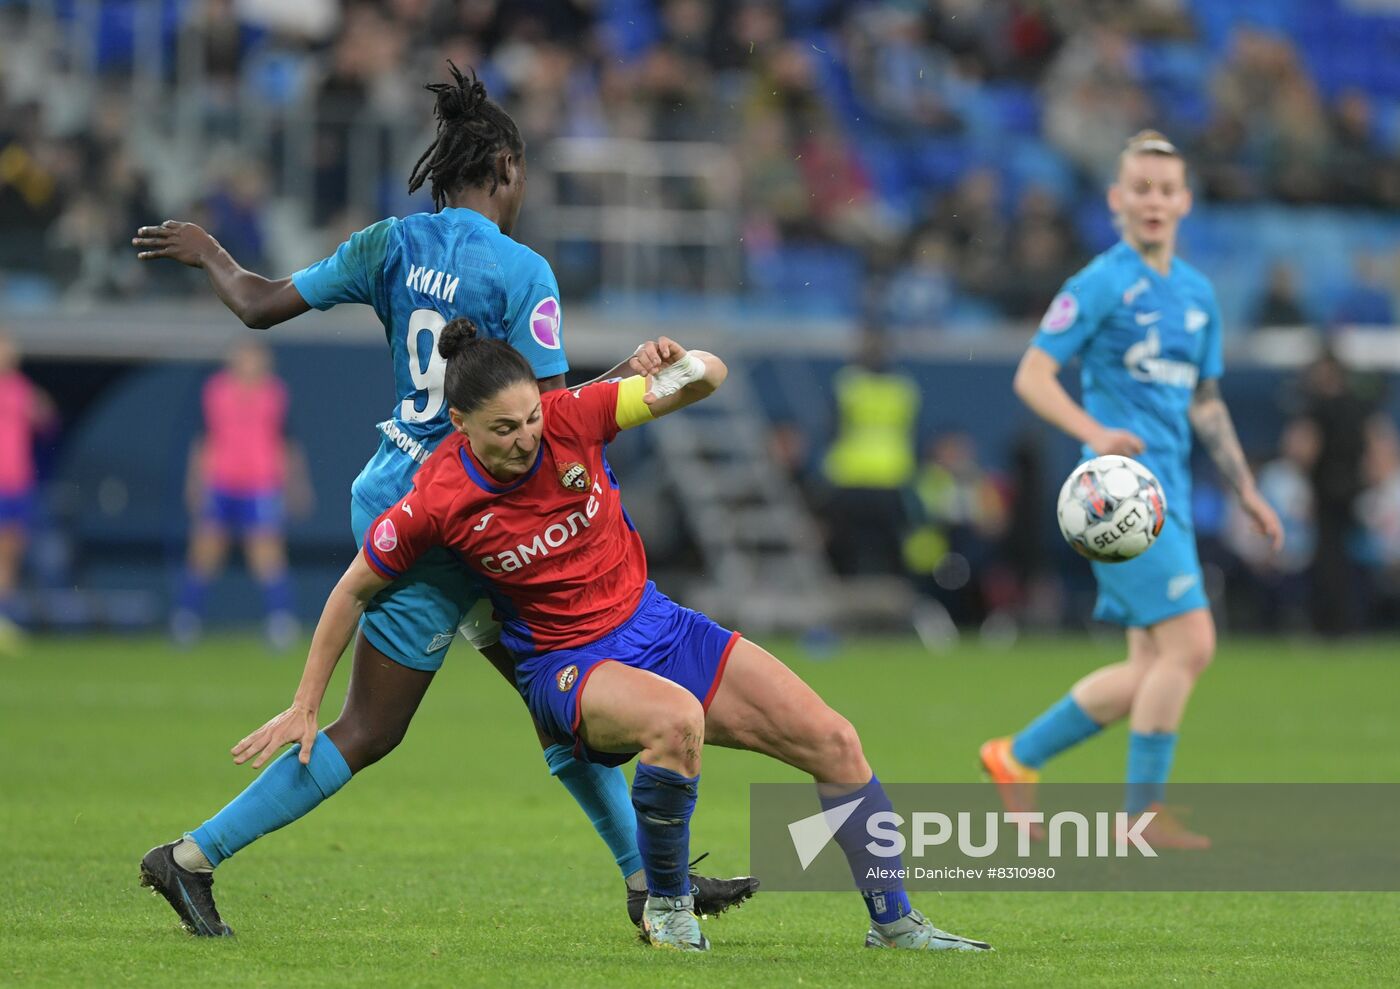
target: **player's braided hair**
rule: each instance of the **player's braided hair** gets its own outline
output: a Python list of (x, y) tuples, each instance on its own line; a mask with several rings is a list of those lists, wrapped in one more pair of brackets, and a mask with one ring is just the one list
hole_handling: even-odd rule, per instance
[(444, 377), (444, 393), (448, 405), (463, 414), (469, 414), (509, 386), (522, 382), (535, 382), (536, 375), (528, 360), (517, 350), (503, 341), (479, 336), (478, 329), (471, 319), (460, 317), (447, 322), (439, 336), (438, 351), (446, 362)]
[(488, 97), (485, 86), (469, 68), (469, 79), (449, 60), (452, 82), (428, 84), (424, 88), (435, 94), (435, 115), (438, 121), (436, 138), (417, 161), (410, 177), (408, 189), (410, 194), (429, 181), (436, 211), (444, 208), (449, 194), (466, 185), (487, 186), (493, 194), (497, 187), (496, 160), (505, 149), (523, 155), (524, 143), (516, 124), (500, 105)]

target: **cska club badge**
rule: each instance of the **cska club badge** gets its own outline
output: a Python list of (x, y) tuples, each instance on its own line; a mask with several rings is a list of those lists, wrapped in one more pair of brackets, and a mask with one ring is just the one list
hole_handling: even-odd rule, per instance
[(558, 464), (558, 475), (560, 483), (565, 489), (584, 492), (590, 489), (590, 478), (583, 464), (576, 462)]

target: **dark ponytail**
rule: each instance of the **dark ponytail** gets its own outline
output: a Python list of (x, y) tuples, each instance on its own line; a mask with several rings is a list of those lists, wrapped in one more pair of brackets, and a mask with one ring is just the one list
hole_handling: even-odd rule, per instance
[(435, 95), (435, 115), (438, 122), (436, 138), (416, 163), (410, 177), (408, 190), (411, 195), (428, 180), (437, 211), (444, 207), (450, 194), (465, 186), (487, 187), (493, 194), (497, 187), (496, 160), (506, 150), (523, 157), (524, 142), (514, 121), (499, 104), (489, 98), (485, 86), (470, 69), (469, 79), (449, 60), (450, 82), (429, 84), (424, 87)]
[(469, 318), (459, 317), (447, 323), (439, 335), (438, 352), (446, 362), (444, 377), (444, 393), (448, 405), (464, 415), (472, 412), (506, 388), (518, 383), (536, 381), (534, 370), (522, 354), (503, 341), (479, 336), (477, 326)]

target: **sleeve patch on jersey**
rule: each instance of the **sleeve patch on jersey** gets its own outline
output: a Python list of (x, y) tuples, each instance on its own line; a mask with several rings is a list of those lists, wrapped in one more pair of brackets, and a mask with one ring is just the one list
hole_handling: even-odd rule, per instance
[(1040, 329), (1047, 333), (1060, 333), (1072, 326), (1077, 318), (1079, 310), (1079, 306), (1076, 298), (1072, 292), (1063, 291), (1054, 298), (1040, 324)]
[(398, 539), (396, 529), (392, 520), (386, 518), (379, 523), (374, 532), (373, 539), (373, 546), (382, 552), (392, 552), (397, 546)]
[(1188, 309), (1185, 316), (1185, 328), (1188, 333), (1196, 333), (1205, 327), (1209, 321), (1209, 317), (1207, 313), (1198, 309)]
[(561, 348), (560, 328), (560, 308), (558, 300), (551, 296), (539, 301), (530, 313), (529, 321), (531, 335), (536, 342), (547, 349), (557, 349)]

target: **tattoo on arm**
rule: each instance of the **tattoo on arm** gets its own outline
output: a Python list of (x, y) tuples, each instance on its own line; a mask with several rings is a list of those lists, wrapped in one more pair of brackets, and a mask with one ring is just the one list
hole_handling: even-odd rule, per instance
[(1240, 444), (1229, 412), (1220, 394), (1217, 380), (1209, 379), (1199, 383), (1193, 396), (1189, 417), (1196, 435), (1227, 482), (1237, 491), (1241, 491), (1252, 482), (1251, 474)]

